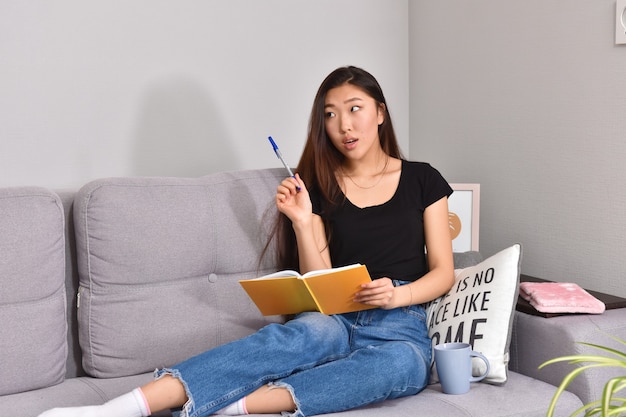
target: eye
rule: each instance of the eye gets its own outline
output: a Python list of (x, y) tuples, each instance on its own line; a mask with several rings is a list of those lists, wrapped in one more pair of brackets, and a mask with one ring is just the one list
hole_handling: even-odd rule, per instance
[(335, 117), (335, 113), (333, 112), (329, 112), (331, 111), (325, 113), (326, 118), (331, 118)]
[(354, 105), (356, 106), (352, 106), (350, 110), (352, 112), (354, 112), (360, 110), (361, 107), (359, 106)]

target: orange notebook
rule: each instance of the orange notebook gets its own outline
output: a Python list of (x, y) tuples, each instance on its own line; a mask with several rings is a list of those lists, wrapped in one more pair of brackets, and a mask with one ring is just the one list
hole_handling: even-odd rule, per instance
[(303, 275), (295, 271), (281, 271), (258, 278), (238, 281), (259, 309), (263, 315), (275, 315), (294, 314), (306, 311), (318, 311), (324, 314), (335, 314), (370, 309), (375, 307), (353, 301), (355, 293), (359, 291), (361, 284), (372, 281), (365, 265), (357, 264), (348, 266), (323, 270), (311, 271)]

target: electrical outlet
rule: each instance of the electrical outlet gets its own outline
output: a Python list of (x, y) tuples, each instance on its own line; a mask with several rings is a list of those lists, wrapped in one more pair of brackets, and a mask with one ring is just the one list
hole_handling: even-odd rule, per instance
[(615, 44), (626, 44), (626, 0), (616, 0), (616, 11)]

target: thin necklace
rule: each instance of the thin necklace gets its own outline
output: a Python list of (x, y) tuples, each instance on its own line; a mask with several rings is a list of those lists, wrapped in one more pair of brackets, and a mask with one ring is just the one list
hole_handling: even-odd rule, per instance
[(374, 184), (370, 186), (362, 186), (355, 182), (353, 178), (343, 170), (343, 166), (341, 169), (344, 176), (345, 175), (353, 184), (359, 188), (364, 189), (370, 189), (376, 187), (380, 183), (386, 172), (388, 167), (389, 159), (390, 159), (388, 155), (387, 156), (383, 169), (378, 175), (380, 176), (379, 177), (375, 184)]

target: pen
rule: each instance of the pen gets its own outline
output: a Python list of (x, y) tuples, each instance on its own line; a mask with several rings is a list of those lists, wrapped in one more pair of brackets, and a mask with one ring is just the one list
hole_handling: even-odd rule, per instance
[[(295, 180), (295, 176), (290, 168), (284, 160), (277, 145), (271, 136), (268, 136), (268, 139), (271, 144), (276, 155), (282, 163), (288, 172), (290, 176), (294, 178)], [(299, 191), (301, 190), (301, 186), (296, 186), (296, 190)]]

